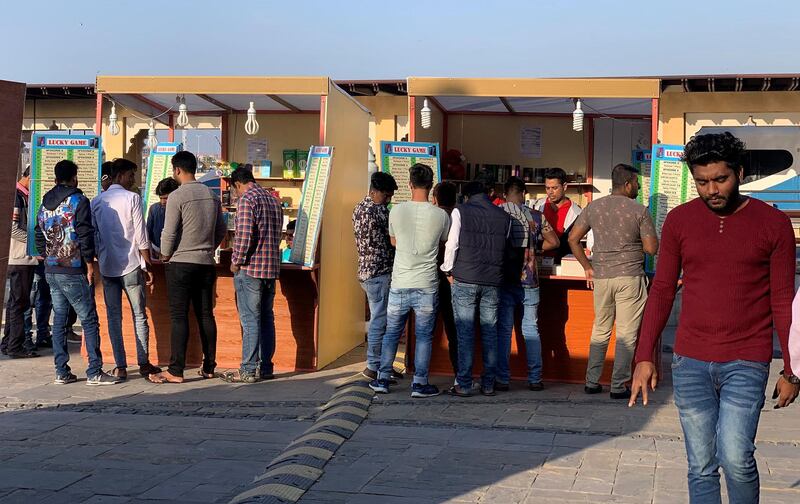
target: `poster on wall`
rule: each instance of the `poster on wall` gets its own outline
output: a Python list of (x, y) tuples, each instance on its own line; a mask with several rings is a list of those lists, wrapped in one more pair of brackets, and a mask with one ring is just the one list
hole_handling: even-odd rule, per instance
[(303, 186), (291, 253), (289, 262), (312, 268), (315, 263), (315, 257), (320, 230), (321, 218), (331, 169), (334, 148), (330, 146), (312, 146), (308, 153), (306, 177)]
[[(650, 204), (649, 209), (659, 237), (667, 214), (674, 208), (698, 196), (687, 164), (681, 160), (684, 150), (684, 145), (677, 145), (655, 144), (652, 149), (650, 192)], [(653, 258), (648, 256), (646, 260), (646, 270), (650, 273), (654, 272), (658, 257)]]
[(542, 154), (542, 127), (536, 126), (520, 126), (520, 152), (523, 156), (531, 158), (541, 158)]
[(147, 174), (144, 193), (143, 212), (146, 221), (149, 212), (150, 206), (154, 203), (159, 201), (159, 197), (156, 193), (156, 188), (159, 182), (164, 179), (172, 176), (172, 172), (171, 159), (175, 154), (183, 149), (182, 143), (168, 143), (160, 143), (149, 153)]
[(381, 141), (381, 171), (391, 174), (397, 183), (398, 189), (391, 200), (393, 204), (411, 200), (411, 191), (409, 185), (409, 169), (416, 163), (424, 164), (432, 168), (434, 177), (433, 185), (438, 184), (441, 180), (439, 149), (439, 143), (404, 142)]
[(95, 197), (100, 191), (100, 172), (102, 160), (101, 151), (101, 137), (94, 135), (37, 134), (33, 135), (32, 141), (28, 225), (28, 253), (32, 256), (42, 255), (36, 250), (35, 242), (33, 238), (37, 215), (44, 194), (52, 188), (54, 183), (54, 167), (60, 160), (71, 160), (78, 166), (78, 186), (89, 200)]
[(645, 206), (649, 206), (650, 184), (650, 177), (652, 153), (651, 149), (637, 149), (632, 151), (632, 164), (639, 172), (638, 176), (639, 188), (639, 192), (636, 199), (637, 202)]

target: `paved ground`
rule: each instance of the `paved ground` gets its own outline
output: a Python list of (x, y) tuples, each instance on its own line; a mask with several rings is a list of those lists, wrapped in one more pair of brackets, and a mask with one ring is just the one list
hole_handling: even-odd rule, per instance
[[(0, 360), (0, 502), (51, 503), (227, 502), (248, 487), (282, 449), (311, 425), (337, 386), (347, 382), (360, 369), (358, 350), (329, 370), (251, 385), (232, 386), (217, 380), (195, 380), (182, 385), (153, 385), (137, 377), (122, 385), (92, 389), (80, 383), (63, 386), (52, 385), (51, 356), (30, 360)], [(426, 400), (411, 400), (404, 387), (374, 400), (367, 419), (335, 453), (318, 482), (299, 500), (303, 503), (409, 503), (478, 502), (484, 503), (567, 502), (686, 503), (685, 454), (667, 379), (648, 408), (630, 409), (603, 396), (584, 396), (581, 386), (550, 384), (544, 392), (532, 393), (521, 387), (495, 397), (462, 399), (443, 396)], [(764, 502), (800, 503), (800, 408), (775, 411), (770, 400), (762, 416), (758, 450)], [(443, 376), (433, 380), (443, 389), (450, 379)]]

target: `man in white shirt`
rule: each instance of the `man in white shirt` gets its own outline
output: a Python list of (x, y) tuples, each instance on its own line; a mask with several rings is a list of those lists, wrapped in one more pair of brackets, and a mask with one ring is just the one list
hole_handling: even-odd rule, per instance
[(149, 327), (146, 312), (145, 286), (152, 286), (152, 273), (147, 270), (150, 259), (150, 245), (146, 232), (140, 195), (130, 190), (135, 185), (136, 164), (126, 159), (115, 159), (111, 167), (111, 184), (108, 189), (94, 198), (91, 203), (91, 213), (96, 235), (95, 239), (107, 313), (109, 335), (111, 342), (116, 366), (112, 374), (121, 379), (127, 379), (127, 362), (122, 332), (122, 291), (126, 293), (132, 309), (136, 336), (137, 359), (141, 376), (162, 372), (149, 362)]

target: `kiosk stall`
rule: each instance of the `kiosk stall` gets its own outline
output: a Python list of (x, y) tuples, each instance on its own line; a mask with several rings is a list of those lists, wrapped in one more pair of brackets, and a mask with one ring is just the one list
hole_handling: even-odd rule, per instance
[[(112, 135), (108, 124), (103, 124), (104, 108), (113, 103), (150, 118), (157, 117), (169, 127), (169, 140), (173, 142), (181, 103), (185, 104), (189, 117), (219, 117), (222, 161), (251, 163), (258, 183), (277, 192), (284, 206), (284, 224), (296, 218), (305, 181), (300, 169), (311, 145), (334, 146), (334, 156), (325, 197), (320, 206), (321, 229), (313, 265), (283, 263), (275, 297), (276, 350), (274, 360), (276, 372), (318, 370), (359, 344), (364, 340), (364, 295), (356, 279), (356, 255), (350, 221), (352, 209), (363, 196), (363, 186), (367, 178), (368, 128), (370, 113), (326, 77), (123, 77), (101, 76), (97, 78), (97, 123), (110, 152), (123, 152), (128, 140), (122, 135)], [(227, 198), (227, 181), (223, 175), (218, 185), (231, 232), (219, 251), (215, 312), (218, 329), (217, 362), (220, 368), (238, 368), (241, 358), (241, 328), (236, 307), (228, 244), (232, 238), (235, 209)], [(156, 285), (148, 300), (151, 360), (167, 365), (170, 354), (170, 321), (163, 265), (155, 264)], [(96, 282), (96, 296), (101, 327), (104, 361), (113, 363), (101, 284)], [(126, 299), (123, 303), (123, 330), (129, 361), (135, 362), (134, 332)], [(187, 365), (201, 364), (200, 344), (194, 320), (190, 313), (191, 335)], [(255, 108), (258, 133), (246, 128), (249, 107)]]
[[(531, 199), (544, 197), (544, 168), (561, 167), (567, 172), (569, 181), (567, 196), (584, 208), (592, 199), (610, 193), (610, 169), (617, 163), (631, 163), (633, 150), (649, 148), (657, 133), (659, 81), (654, 79), (476, 79), (411, 77), (408, 82), (410, 141), (440, 143), (443, 155), (453, 148), (464, 156), (464, 178), (455, 182), (459, 185), (484, 169), (496, 174), (497, 188), (502, 193), (502, 184), (512, 173), (526, 181)], [(541, 271), (541, 297), (539, 319), (544, 361), (544, 379), (583, 383), (593, 319), (593, 297), (579, 267), (577, 272), (561, 274), (559, 268)], [(435, 332), (431, 371), (440, 374), (453, 374), (441, 321)], [(525, 379), (527, 372), (522, 336), (518, 324), (512, 343), (511, 368), (513, 379)], [(584, 116), (578, 125), (574, 124), (574, 113), (579, 99)], [(614, 340), (613, 335), (606, 360), (613, 361)], [(480, 372), (480, 351), (476, 351), (475, 371)], [(607, 365), (603, 380), (610, 379), (611, 366)], [(423, 121), (423, 108), (430, 109), (428, 120)]]

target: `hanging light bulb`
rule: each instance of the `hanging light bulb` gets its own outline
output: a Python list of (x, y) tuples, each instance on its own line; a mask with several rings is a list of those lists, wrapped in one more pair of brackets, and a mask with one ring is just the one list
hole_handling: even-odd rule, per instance
[(156, 132), (153, 120), (151, 120), (149, 124), (147, 143), (148, 148), (152, 151), (157, 147), (158, 143), (156, 136)]
[(256, 119), (256, 111), (254, 107), (254, 102), (250, 102), (250, 105), (247, 111), (247, 120), (245, 124), (245, 130), (248, 135), (254, 135), (258, 133), (259, 129), (259, 125)]
[(747, 120), (744, 126), (757, 126), (757, 125), (754, 120), (752, 115), (750, 115)]
[(584, 113), (581, 107), (581, 100), (577, 98), (576, 102), (576, 107), (573, 113), (573, 131), (579, 132), (583, 130), (583, 125)]
[(428, 100), (424, 98), (423, 106), (420, 112), (421, 124), (423, 129), (429, 129), (431, 126), (431, 108), (429, 107)]
[(108, 120), (109, 121), (108, 125), (108, 129), (109, 133), (113, 136), (118, 135), (120, 131), (119, 125), (117, 121), (118, 117), (115, 108), (115, 103), (112, 101), (112, 105)]
[(188, 109), (185, 103), (185, 99), (183, 95), (179, 95), (177, 99), (179, 103), (179, 107), (178, 108), (179, 112), (176, 125), (184, 129), (189, 123), (189, 119), (187, 113)]
[(378, 172), (379, 168), (376, 162), (376, 157), (371, 145), (368, 145), (368, 173), (370, 176), (374, 173)]

